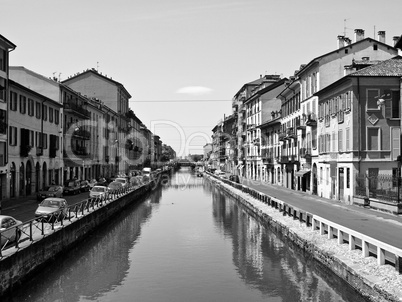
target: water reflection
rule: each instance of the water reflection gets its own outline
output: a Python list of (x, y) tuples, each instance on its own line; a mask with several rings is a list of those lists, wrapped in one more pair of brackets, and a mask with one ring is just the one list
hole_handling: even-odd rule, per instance
[(188, 169), (183, 169), (154, 188), (149, 196), (137, 201), (136, 205), (126, 209), (82, 244), (46, 269), (12, 297), (3, 301), (109, 301), (243, 301), (364, 301), (338, 279), (316, 269), (313, 262), (307, 260), (269, 231), (247, 213), (244, 207), (207, 180), (196, 176)]
[[(366, 301), (358, 296), (355, 291), (349, 287), (341, 280), (327, 271), (320, 271), (315, 269), (315, 263), (306, 259), (300, 252), (293, 250), (290, 246), (285, 244), (274, 234), (266, 230), (263, 226), (247, 213), (244, 207), (212, 185), (208, 185), (212, 192), (213, 200), (213, 213), (216, 226), (227, 236), (232, 237), (233, 247), (233, 263), (238, 268), (238, 272), (244, 282), (256, 288), (268, 297), (275, 297), (279, 296), (285, 301)], [(337, 291), (332, 288), (336, 287)]]

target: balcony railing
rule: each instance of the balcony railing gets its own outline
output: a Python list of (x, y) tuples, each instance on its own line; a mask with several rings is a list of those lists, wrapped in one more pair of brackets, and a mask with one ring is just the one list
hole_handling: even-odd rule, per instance
[(300, 155), (301, 157), (306, 158), (311, 157), (311, 148), (300, 148)]
[(72, 103), (64, 103), (63, 106), (64, 110), (70, 111), (68, 110), (70, 110), (83, 116), (83, 118), (88, 119), (90, 118), (90, 112), (82, 107), (77, 105), (78, 104)]
[(306, 122), (304, 123), (308, 126), (316, 126), (317, 124), (317, 119), (315, 113), (308, 113), (306, 117)]

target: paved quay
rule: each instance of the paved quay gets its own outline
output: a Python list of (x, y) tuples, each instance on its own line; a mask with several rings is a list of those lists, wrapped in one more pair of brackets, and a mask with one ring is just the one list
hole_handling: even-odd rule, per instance
[(398, 248), (402, 248), (402, 216), (393, 215), (393, 214), (379, 211), (355, 205), (349, 205), (338, 201), (317, 196), (304, 192), (292, 190), (281, 186), (242, 179), (242, 184), (251, 188), (259, 192), (278, 199), (288, 204), (305, 211), (349, 228), (365, 235), (371, 237)]

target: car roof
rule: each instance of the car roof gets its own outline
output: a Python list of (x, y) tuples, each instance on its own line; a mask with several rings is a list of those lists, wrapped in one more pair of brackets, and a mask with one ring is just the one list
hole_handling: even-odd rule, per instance
[(105, 186), (96, 185), (94, 186), (92, 187), (94, 188), (108, 188)]
[(49, 197), (44, 200), (62, 201), (66, 201), (66, 199), (62, 198), (53, 197)]
[(0, 215), (0, 220), (4, 218), (13, 218), (14, 220), (18, 220), (17, 219), (9, 215)]

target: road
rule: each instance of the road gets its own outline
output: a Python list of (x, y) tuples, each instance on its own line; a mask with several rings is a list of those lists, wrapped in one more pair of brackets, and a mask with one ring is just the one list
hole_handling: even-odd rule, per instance
[[(15, 200), (12, 205), (2, 209), (2, 215), (8, 215), (13, 217), (24, 222), (35, 218), (35, 212), (40, 202), (36, 200), (36, 196), (28, 199), (27, 198), (19, 200)], [(67, 195), (63, 196), (67, 201), (69, 205), (73, 205), (79, 202), (88, 198), (89, 192), (84, 192), (76, 195)]]
[(331, 221), (391, 245), (402, 249), (402, 217), (388, 213), (378, 211), (354, 205), (348, 205), (335, 200), (328, 199), (289, 189), (280, 186), (265, 184), (258, 184), (249, 182), (246, 185), (260, 192), (283, 201), (293, 206)]

